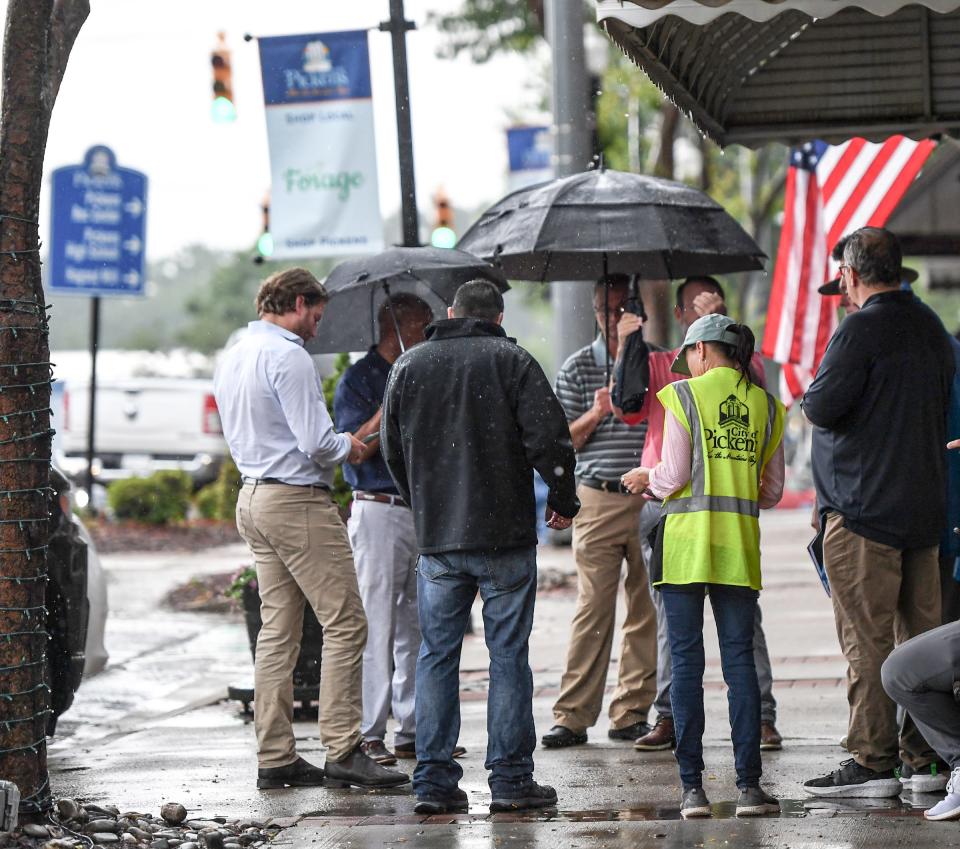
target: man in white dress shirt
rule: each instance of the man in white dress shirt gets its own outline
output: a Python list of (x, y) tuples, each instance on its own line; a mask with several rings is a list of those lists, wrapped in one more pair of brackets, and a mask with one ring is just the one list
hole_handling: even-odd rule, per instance
[[(243, 479), (237, 506), (237, 526), (255, 558), (263, 624), (258, 638), (255, 665), (255, 724), (258, 746), (258, 789), (290, 786), (387, 787), (408, 782), (408, 776), (377, 764), (361, 751), (361, 668), (367, 630), (350, 544), (330, 491), (337, 463), (359, 460), (365, 446), (350, 433), (335, 433), (312, 359), (303, 344), (314, 336), (328, 297), (325, 289), (308, 270), (293, 268), (272, 275), (262, 283), (255, 301), (260, 320), (250, 322), (246, 336), (227, 351), (215, 374), (214, 389), (226, 440)], [(325, 771), (298, 757), (292, 725), (293, 671), (299, 650), (305, 601), (311, 605), (324, 631), (319, 708), (319, 733), (327, 751)]]

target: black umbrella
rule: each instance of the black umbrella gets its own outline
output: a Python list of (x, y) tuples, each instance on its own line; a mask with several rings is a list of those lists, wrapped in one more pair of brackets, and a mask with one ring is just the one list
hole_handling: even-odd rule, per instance
[(509, 279), (538, 280), (598, 280), (604, 273), (622, 273), (648, 279), (662, 279), (763, 269), (764, 252), (723, 207), (699, 190), (674, 181), (600, 168), (515, 191), (489, 208), (461, 239), (459, 247), (495, 263)]
[(446, 317), (446, 311), (460, 285), (475, 278), (492, 281), (503, 292), (509, 287), (499, 270), (487, 262), (461, 250), (426, 247), (409, 248), (396, 247), (370, 257), (346, 261), (336, 266), (326, 279), (325, 286), (330, 296), (316, 337), (307, 344), (307, 350), (314, 354), (365, 350), (378, 341), (377, 314), (381, 304), (393, 294), (410, 293), (422, 298), (432, 309), (437, 319)]
[[(635, 278), (662, 279), (763, 269), (764, 252), (723, 207), (703, 192), (681, 183), (643, 175), (600, 168), (515, 191), (488, 209), (460, 240), (460, 247), (495, 263), (508, 278), (540, 281), (595, 280), (608, 273), (623, 273)], [(611, 365), (607, 356), (607, 381)]]

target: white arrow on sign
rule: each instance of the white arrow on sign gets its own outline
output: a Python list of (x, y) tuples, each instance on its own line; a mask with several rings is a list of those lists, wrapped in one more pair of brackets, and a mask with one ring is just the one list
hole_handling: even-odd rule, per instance
[(137, 286), (141, 279), (139, 274), (135, 271), (131, 271), (123, 275), (123, 282), (130, 286)]
[(124, 242), (123, 243), (123, 247), (129, 252), (135, 254), (140, 253), (142, 248), (142, 242), (137, 236), (133, 236)]
[(126, 203), (124, 207), (126, 212), (130, 213), (133, 217), (138, 217), (143, 213), (144, 205), (141, 199), (135, 197)]

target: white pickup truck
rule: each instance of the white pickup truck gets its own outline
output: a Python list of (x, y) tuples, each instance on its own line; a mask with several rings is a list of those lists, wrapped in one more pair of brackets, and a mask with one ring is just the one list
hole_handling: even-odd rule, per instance
[[(94, 475), (101, 483), (166, 469), (178, 469), (189, 473), (197, 486), (212, 481), (228, 453), (210, 379), (158, 377), (130, 377), (102, 381), (98, 378), (97, 392)], [(66, 379), (63, 391), (62, 416), (55, 411), (54, 424), (58, 432), (56, 463), (72, 478), (82, 477), (86, 469), (89, 381)]]

